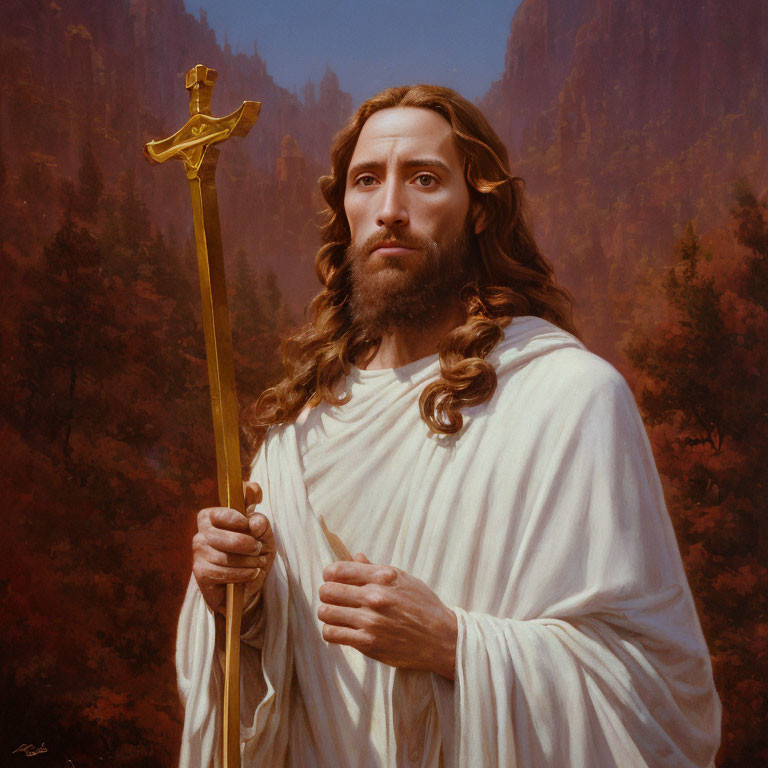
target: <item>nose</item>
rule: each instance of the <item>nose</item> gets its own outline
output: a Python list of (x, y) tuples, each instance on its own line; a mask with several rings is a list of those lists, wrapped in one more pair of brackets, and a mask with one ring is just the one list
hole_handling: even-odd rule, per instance
[(407, 225), (409, 220), (405, 191), (397, 180), (388, 180), (381, 186), (379, 197), (379, 205), (376, 220), (377, 227), (401, 227)]

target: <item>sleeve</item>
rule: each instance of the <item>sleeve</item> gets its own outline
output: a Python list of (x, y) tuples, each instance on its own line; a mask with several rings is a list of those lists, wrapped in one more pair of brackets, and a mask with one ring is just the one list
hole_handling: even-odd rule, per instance
[[(278, 556), (259, 599), (246, 593), (240, 647), (240, 716), (241, 756), (244, 764), (280, 764), (285, 751), (287, 718), (279, 718), (280, 711), (288, 711), (292, 657), (287, 648), (286, 637), (288, 597), (283, 563)], [(224, 621), (206, 605), (193, 575), (190, 580), (178, 622), (176, 649), (177, 680), (181, 700), (185, 710), (178, 768), (220, 768), (221, 704), (223, 699), (225, 651)], [(268, 470), (261, 450), (252, 470), (252, 477), (260, 482), (265, 493), (264, 512), (271, 518)], [(273, 631), (266, 632), (267, 614)], [(267, 654), (269, 662), (262, 664), (262, 652)]]
[(223, 677), (218, 658), (217, 628), (215, 615), (206, 604), (192, 575), (189, 583), (180, 615), (177, 631), (176, 656), (177, 679), (180, 697), (185, 710), (179, 761), (180, 768), (208, 768), (218, 764), (219, 722), (219, 703), (223, 689)]
[[(178, 622), (176, 653), (177, 679), (180, 697), (185, 710), (178, 768), (220, 768), (221, 702), (223, 698), (225, 657), (224, 620), (206, 605), (193, 575), (190, 580)], [(242, 641), (240, 654), (241, 700), (241, 734), (252, 734), (259, 704), (268, 697), (260, 660), (264, 631), (264, 611), (254, 601), (244, 613)]]
[(578, 766), (700, 768), (712, 765), (719, 742), (720, 706), (713, 683), (710, 661), (686, 579), (647, 437), (632, 395), (622, 377), (606, 364), (597, 373), (563, 388), (567, 401), (541, 430), (537, 460), (529, 478), (535, 501), (524, 526), (523, 542), (508, 575), (506, 592), (514, 596), (498, 616), (457, 607), (458, 641), (454, 684), (432, 679), (441, 721), (449, 765), (518, 766), (522, 768)]

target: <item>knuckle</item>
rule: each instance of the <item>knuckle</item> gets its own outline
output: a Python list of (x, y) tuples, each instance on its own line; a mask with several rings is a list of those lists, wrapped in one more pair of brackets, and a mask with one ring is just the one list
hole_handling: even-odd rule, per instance
[(335, 580), (337, 577), (337, 570), (335, 564), (332, 564), (325, 567), (322, 572), (322, 577), (326, 582)]
[(212, 524), (219, 528), (226, 530), (235, 530), (237, 527), (237, 518), (242, 514), (232, 508), (222, 507), (217, 507), (210, 510), (210, 516)]
[(383, 566), (380, 572), (381, 581), (385, 584), (394, 584), (397, 579), (397, 569), (391, 566)]
[(388, 607), (392, 601), (387, 590), (377, 585), (372, 585), (367, 588), (366, 600), (368, 605), (375, 610), (380, 610)]
[(360, 614), (359, 624), (360, 628), (370, 631), (374, 631), (378, 625), (379, 621), (379, 617), (375, 612), (369, 611), (361, 611)]
[(210, 569), (203, 563), (197, 563), (193, 565), (193, 572), (198, 582), (202, 585), (207, 585), (211, 583), (212, 579)]
[(375, 652), (376, 648), (376, 643), (375, 638), (370, 632), (364, 632), (359, 635), (356, 645), (360, 651), (367, 655)]

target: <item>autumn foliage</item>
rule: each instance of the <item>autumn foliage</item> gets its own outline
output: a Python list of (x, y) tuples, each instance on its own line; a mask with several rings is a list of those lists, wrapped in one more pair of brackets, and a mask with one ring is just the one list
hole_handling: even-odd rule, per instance
[(768, 763), (765, 733), (768, 708), (768, 516), (765, 511), (768, 482), (768, 286), (768, 206), (742, 185), (737, 192), (730, 230), (712, 233), (706, 248), (690, 223), (677, 247), (677, 263), (664, 274), (661, 287), (666, 300), (665, 317), (635, 330), (625, 350), (637, 372), (636, 391), (650, 434), (658, 466), (667, 483), (667, 496), (687, 571), (711, 651), (717, 685), (723, 704), (723, 741), (718, 760), (719, 766), (748, 766)]
[[(151, 220), (130, 172), (105, 192), (98, 164), (86, 145), (77, 182), (61, 184), (60, 226), (36, 260), (25, 259), (10, 239), (3, 244), (3, 272), (9, 297), (2, 322), (2, 444), (5, 448), (1, 498), (11, 501), (6, 513), (0, 561), (0, 587), (3, 723), (1, 754), (7, 757), (21, 744), (45, 745), (49, 752), (35, 756), (37, 766), (56, 765), (165, 766), (176, 765), (181, 714), (173, 667), (176, 618), (191, 566), (190, 543), (198, 508), (217, 503), (212, 433), (195, 256), (191, 242), (167, 242)], [(241, 398), (251, 399), (278, 375), (280, 340), (290, 320), (273, 273), (258, 273), (245, 253), (237, 253), (231, 266), (231, 300)]]
[[(173, 664), (176, 621), (190, 571), (195, 511), (216, 501), (213, 443), (189, 202), (181, 169), (150, 168), (140, 155), (143, 142), (175, 132), (189, 109), (182, 74), (199, 60), (219, 70), (214, 110), (222, 115), (248, 97), (263, 101), (262, 115), (249, 140), (228, 142), (217, 171), (241, 400), (248, 400), (279, 375), (278, 348), (293, 315), (317, 289), (312, 262), (318, 239), (318, 176), (327, 170), (329, 141), (354, 106), (331, 70), (295, 94), (275, 84), (257, 50), (249, 57), (218, 44), (204, 14), (195, 19), (179, 0), (138, 0), (96, 3), (91, 0), (11, 0), (5, 3), (0, 44), (0, 272), (3, 288), (0, 316), (0, 495), (5, 505), (0, 551), (0, 766), (26, 764), (19, 744), (47, 745), (30, 766), (175, 767), (181, 718)], [(510, 150), (515, 172), (525, 178), (539, 243), (580, 305), (577, 319), (589, 346), (625, 372), (642, 408), (713, 662), (723, 709), (722, 768), (768, 765), (768, 540), (765, 502), (768, 458), (768, 208), (744, 184), (731, 196), (733, 180), (745, 174), (762, 196), (768, 177), (766, 2), (703, 3), (699, 0), (524, 0), (512, 23), (504, 72), (482, 103)]]

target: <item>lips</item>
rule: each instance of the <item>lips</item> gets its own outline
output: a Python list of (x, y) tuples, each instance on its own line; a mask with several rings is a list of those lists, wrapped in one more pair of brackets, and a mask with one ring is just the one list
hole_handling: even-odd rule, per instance
[(415, 246), (406, 244), (398, 240), (387, 240), (373, 246), (370, 251), (371, 254), (376, 253), (382, 256), (399, 256), (406, 255), (418, 249)]
[(386, 256), (406, 255), (408, 254), (415, 250), (415, 249), (399, 244), (382, 244), (374, 249), (374, 252), (379, 255)]

